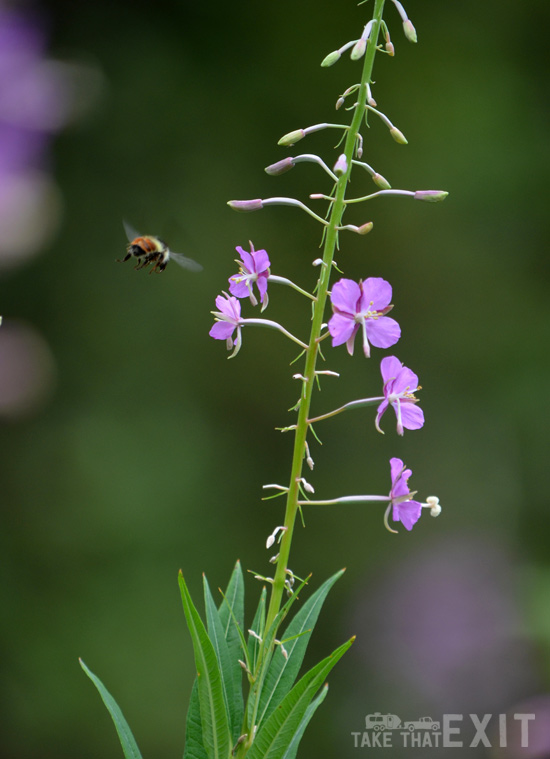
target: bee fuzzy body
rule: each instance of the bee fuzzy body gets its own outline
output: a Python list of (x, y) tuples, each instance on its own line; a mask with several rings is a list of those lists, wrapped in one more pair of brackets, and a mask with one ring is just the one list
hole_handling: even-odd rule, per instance
[(170, 257), (170, 252), (166, 244), (158, 238), (149, 236), (139, 236), (132, 240), (127, 247), (127, 256), (122, 260), (127, 260), (132, 257), (137, 259), (136, 270), (142, 269), (152, 264), (152, 268), (149, 273), (156, 271), (160, 272), (165, 269)]
[(203, 267), (195, 261), (180, 254), (171, 252), (166, 243), (159, 238), (154, 236), (142, 236), (125, 223), (124, 225), (129, 242), (126, 254), (124, 258), (119, 260), (125, 262), (131, 259), (137, 259), (135, 270), (146, 268), (151, 265), (150, 274), (154, 271), (159, 272), (164, 271), (170, 259), (174, 260), (182, 267), (194, 271), (200, 271)]

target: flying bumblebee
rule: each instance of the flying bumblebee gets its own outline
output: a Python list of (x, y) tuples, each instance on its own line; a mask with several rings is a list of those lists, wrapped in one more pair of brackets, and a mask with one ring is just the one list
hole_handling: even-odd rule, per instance
[(155, 236), (145, 236), (141, 235), (127, 223), (123, 222), (125, 231), (129, 242), (126, 255), (123, 259), (117, 259), (118, 262), (125, 262), (134, 257), (138, 262), (134, 268), (138, 270), (153, 265), (149, 273), (154, 271), (161, 272), (166, 268), (169, 260), (173, 260), (181, 266), (192, 271), (200, 271), (204, 267), (192, 259), (178, 253), (172, 252), (163, 240)]

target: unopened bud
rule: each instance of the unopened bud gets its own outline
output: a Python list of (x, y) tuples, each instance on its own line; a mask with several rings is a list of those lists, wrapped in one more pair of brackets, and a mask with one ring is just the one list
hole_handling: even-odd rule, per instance
[(416, 191), (414, 194), (414, 199), (416, 199), (431, 202), (437, 202), (442, 201), (448, 196), (448, 192), (444, 191), (428, 190), (422, 191)]
[(401, 131), (395, 127), (391, 127), (393, 128), (390, 128), (390, 133), (393, 139), (399, 144), (408, 144), (407, 140)]
[(372, 178), (375, 184), (382, 189), (391, 189), (391, 185), (383, 176), (378, 173), (373, 173)]
[(305, 131), (302, 129), (298, 129), (286, 134), (279, 140), (277, 144), (281, 146), (291, 146), (300, 140), (305, 136)]
[(341, 57), (341, 53), (337, 50), (330, 53), (325, 57), (321, 63), (321, 67), (329, 67), (335, 64)]
[(264, 169), (267, 174), (276, 176), (285, 173), (294, 167), (295, 165), (294, 159), (292, 157), (288, 157), (269, 166)]
[(367, 41), (361, 37), (354, 46), (350, 54), (351, 60), (358, 60), (362, 58), (365, 53), (366, 49)]
[(234, 210), (242, 212), (248, 212), (258, 210), (263, 208), (263, 201), (260, 199), (255, 199), (251, 200), (233, 200), (226, 203)]
[(347, 160), (345, 154), (341, 154), (335, 164), (333, 168), (334, 173), (339, 177), (346, 173), (348, 169), (348, 165)]
[(405, 36), (409, 42), (413, 43), (417, 43), (417, 35), (416, 30), (410, 19), (403, 22), (403, 28)]
[(343, 97), (339, 97), (336, 103), (335, 109), (338, 110), (345, 104), (345, 100)]
[(385, 49), (388, 54), (393, 57), (395, 55), (395, 51), (394, 46), (392, 42), (388, 40), (385, 44)]
[(369, 233), (373, 228), (373, 223), (372, 221), (362, 225), (357, 228), (357, 233), (361, 235), (365, 235)]

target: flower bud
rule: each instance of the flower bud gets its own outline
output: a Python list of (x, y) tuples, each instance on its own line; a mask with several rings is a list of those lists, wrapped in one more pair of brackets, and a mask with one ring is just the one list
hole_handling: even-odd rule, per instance
[(416, 191), (414, 194), (414, 199), (416, 199), (431, 202), (438, 202), (444, 200), (448, 196), (448, 192), (444, 191), (428, 190), (422, 191)]
[(227, 204), (234, 210), (242, 212), (248, 212), (258, 210), (263, 208), (263, 201), (260, 199), (254, 199), (252, 200), (237, 200), (229, 201)]
[(341, 154), (335, 164), (333, 168), (334, 173), (339, 177), (346, 173), (348, 169), (348, 165), (347, 160), (345, 154)]
[(391, 189), (391, 185), (383, 176), (378, 173), (373, 173), (372, 178), (375, 184), (382, 189), (386, 190)]
[(400, 130), (393, 126), (390, 129), (390, 133), (393, 139), (399, 144), (408, 144), (408, 141)]
[(365, 235), (369, 233), (373, 228), (373, 223), (372, 221), (362, 225), (357, 228), (357, 233), (361, 235)]
[(336, 103), (335, 109), (338, 110), (345, 104), (345, 100), (343, 97), (339, 97)]
[(360, 38), (354, 46), (350, 54), (351, 60), (359, 60), (365, 54), (367, 42), (364, 38)]
[(329, 67), (335, 64), (341, 57), (341, 53), (337, 50), (330, 53), (325, 57), (321, 63), (321, 67)]
[(395, 55), (395, 51), (393, 43), (389, 40), (385, 43), (385, 49), (388, 54), (393, 57)]
[(264, 169), (267, 174), (275, 176), (283, 174), (292, 169), (295, 165), (294, 159), (292, 157), (288, 157), (269, 166)]
[(300, 140), (305, 136), (305, 131), (302, 129), (298, 129), (286, 134), (279, 140), (277, 144), (281, 146), (291, 146)]
[(403, 28), (405, 36), (409, 42), (413, 43), (417, 43), (417, 35), (416, 30), (410, 19), (403, 22)]

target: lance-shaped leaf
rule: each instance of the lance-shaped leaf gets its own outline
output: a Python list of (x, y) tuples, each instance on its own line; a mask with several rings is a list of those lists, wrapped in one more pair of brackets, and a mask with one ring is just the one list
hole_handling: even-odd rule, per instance
[[(345, 570), (340, 570), (326, 581), (305, 603), (295, 616), (281, 637), (288, 655), (286, 659), (279, 647), (275, 651), (263, 685), (258, 713), (257, 722), (260, 726), (292, 687), (300, 669), (313, 629), (316, 623), (323, 604), (330, 590), (334, 584), (342, 575)], [(287, 644), (286, 639), (291, 639)]]
[(210, 759), (227, 759), (231, 749), (231, 737), (229, 729), (229, 722), (224, 700), (222, 681), (215, 650), (209, 638), (205, 627), (193, 603), (183, 577), (180, 571), (179, 582), (185, 615), (193, 643), (197, 673), (203, 744)]
[(295, 759), (297, 753), (298, 747), (304, 732), (318, 706), (323, 702), (328, 692), (328, 685), (326, 682), (319, 694), (308, 707), (296, 731), (288, 748), (283, 755), (283, 759)]
[(203, 738), (198, 687), (198, 680), (195, 678), (191, 694), (186, 720), (185, 741), (183, 759), (209, 759), (203, 744)]
[(239, 737), (243, 713), (238, 710), (238, 693), (242, 693), (241, 685), (242, 671), (237, 661), (235, 662), (239, 681), (235, 683), (234, 678), (235, 668), (232, 663), (222, 624), (205, 575), (203, 575), (204, 593), (208, 635), (215, 651), (221, 676), (224, 699), (229, 722), (229, 726), (234, 742)]
[(237, 561), (230, 579), (222, 601), (219, 606), (219, 615), (223, 628), (232, 661), (238, 662), (238, 659), (242, 659), (241, 639), (238, 631), (236, 628), (236, 624), (240, 626), (241, 632), (244, 628), (244, 581), (241, 566), (239, 561)]
[(329, 672), (353, 642), (353, 637), (337, 649), (330, 655), (306, 673), (290, 691), (258, 731), (251, 748), (246, 759), (282, 759), (288, 751), (312, 701)]
[(95, 685), (114, 722), (124, 754), (126, 759), (142, 759), (141, 754), (127, 722), (116, 702), (99, 678), (92, 673), (81, 659), (78, 659), (82, 668)]

